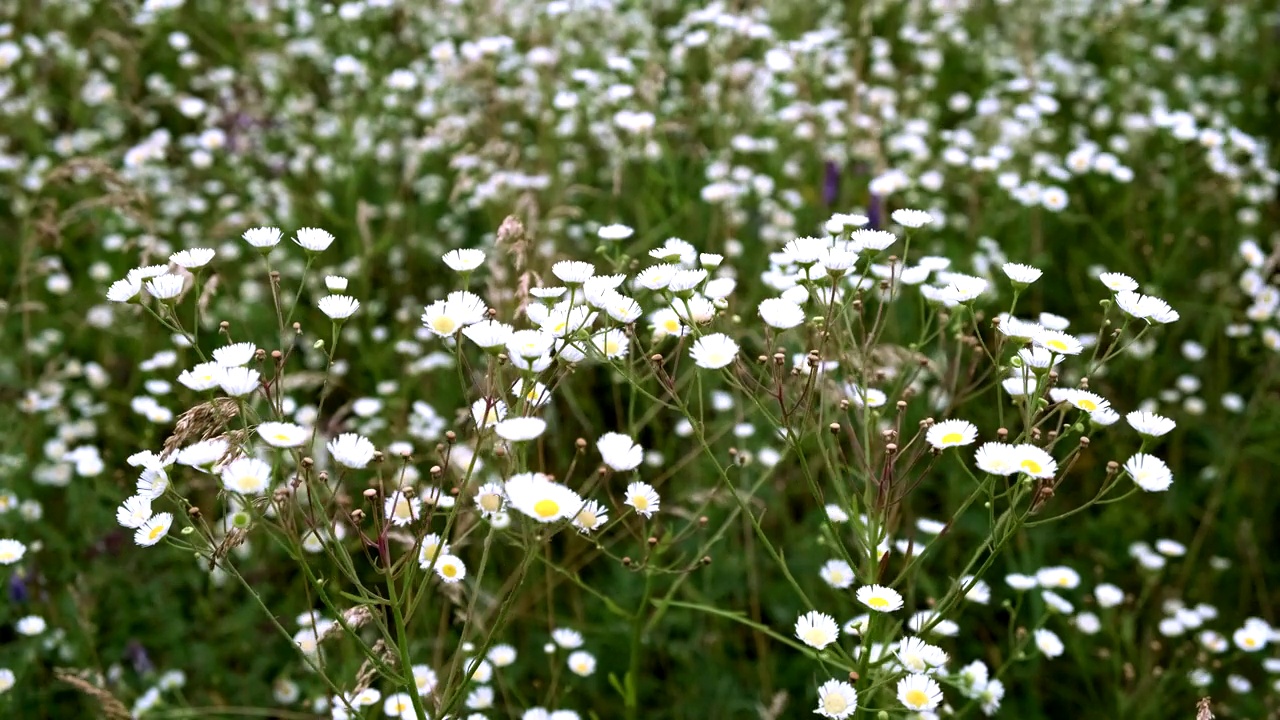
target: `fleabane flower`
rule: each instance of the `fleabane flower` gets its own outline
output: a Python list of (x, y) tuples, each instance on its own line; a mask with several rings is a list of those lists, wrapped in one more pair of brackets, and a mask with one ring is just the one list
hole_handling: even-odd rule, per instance
[(1179, 313), (1171, 308), (1168, 303), (1159, 298), (1130, 291), (1122, 291), (1115, 294), (1115, 301), (1122, 311), (1135, 318), (1145, 320), (1149, 323), (1167, 324), (1179, 319)]
[(596, 658), (587, 651), (580, 650), (576, 650), (567, 657), (566, 663), (571, 672), (580, 677), (588, 677), (594, 673), (596, 668)]
[(1011, 281), (1017, 285), (1029, 285), (1039, 279), (1043, 273), (1040, 269), (1020, 263), (1007, 262), (1002, 265), (1002, 269), (1004, 273)]
[(253, 392), (260, 387), (260, 373), (253, 369), (242, 367), (223, 368), (218, 381), (219, 385), (225, 394), (232, 397), (239, 397)]
[(652, 486), (643, 482), (636, 481), (631, 483), (627, 486), (625, 504), (632, 507), (638, 513), (648, 518), (660, 510), (660, 496)]
[(986, 473), (1002, 476), (1007, 476), (1018, 472), (1020, 459), (1014, 450), (1014, 446), (1006, 443), (994, 442), (987, 442), (977, 448), (975, 455), (975, 462), (979, 469)]
[(137, 545), (145, 547), (155, 545), (168, 533), (173, 521), (172, 513), (162, 512), (154, 515), (142, 525), (136, 529), (134, 540)]
[(165, 273), (146, 282), (145, 287), (148, 293), (157, 299), (166, 300), (176, 298), (183, 290), (185, 282), (183, 276)]
[(1167, 490), (1172, 484), (1172, 474), (1165, 462), (1159, 458), (1145, 453), (1139, 453), (1130, 457), (1124, 464), (1124, 468), (1138, 487), (1148, 492), (1161, 492)]
[(643, 459), (643, 448), (639, 445), (629, 436), (621, 433), (610, 432), (601, 436), (597, 442), (597, 448), (605, 465), (616, 471), (621, 472), (633, 470), (640, 465)]
[(271, 480), (271, 466), (265, 462), (256, 458), (242, 457), (232, 461), (222, 468), (220, 478), (223, 487), (229, 491), (245, 495), (254, 495), (261, 494), (269, 487)]
[(573, 517), (572, 524), (582, 534), (588, 534), (602, 526), (608, 519), (607, 509), (599, 503), (593, 500), (587, 500)]
[(627, 225), (616, 223), (602, 226), (597, 230), (597, 236), (602, 240), (611, 242), (624, 240), (631, 237), (635, 231)]
[(307, 431), (301, 426), (292, 423), (268, 421), (258, 425), (257, 432), (264, 442), (274, 447), (281, 448), (291, 448), (301, 446), (307, 439)]
[(948, 655), (939, 648), (913, 636), (901, 640), (895, 653), (901, 665), (909, 672), (913, 673), (930, 674), (947, 663)]
[(820, 577), (830, 586), (837, 589), (844, 589), (850, 587), (855, 579), (854, 571), (847, 561), (839, 559), (833, 559), (826, 562), (820, 570)]
[(384, 517), (393, 525), (399, 527), (405, 526), (422, 517), (421, 509), (422, 505), (420, 498), (407, 496), (402, 490), (397, 490), (385, 498), (384, 505)]
[(879, 612), (893, 612), (903, 607), (903, 598), (897, 591), (890, 588), (878, 585), (861, 586), (856, 592), (857, 600), (872, 610)]
[(1020, 444), (1012, 447), (1012, 451), (1018, 471), (1035, 478), (1045, 479), (1054, 477), (1057, 470), (1057, 464), (1053, 457), (1043, 449), (1031, 444)]
[(667, 288), (677, 272), (681, 269), (679, 265), (664, 263), (644, 269), (636, 276), (635, 282), (636, 286), (649, 290), (661, 290)]
[(313, 252), (321, 252), (325, 250), (332, 244), (335, 239), (333, 235), (323, 229), (307, 227), (298, 230), (295, 235), (294, 242), (305, 250)]
[(1073, 407), (1091, 414), (1110, 408), (1110, 402), (1098, 394), (1079, 389), (1069, 388), (1061, 392), (1061, 401), (1071, 404)]
[(0, 539), (0, 565), (11, 565), (20, 561), (25, 555), (27, 549), (26, 545), (17, 540), (8, 538)]
[(919, 712), (930, 712), (939, 706), (943, 698), (942, 690), (938, 683), (929, 676), (921, 674), (910, 674), (897, 681), (897, 693), (899, 701), (908, 709)]
[(1173, 420), (1152, 412), (1140, 411), (1132, 411), (1125, 416), (1125, 421), (1140, 434), (1150, 437), (1161, 437), (1174, 429), (1177, 425)]
[(596, 333), (591, 337), (592, 346), (607, 359), (613, 360), (625, 356), (629, 348), (629, 339), (624, 331), (615, 328)]
[(107, 292), (106, 297), (110, 302), (124, 303), (136, 297), (141, 290), (142, 285), (139, 279), (130, 276), (112, 283)]
[(260, 249), (268, 249), (272, 248), (278, 244), (282, 237), (282, 233), (278, 228), (272, 227), (255, 227), (247, 230), (243, 233), (242, 238), (253, 247)]
[(1034, 631), (1034, 641), (1037, 647), (1045, 657), (1052, 659), (1062, 655), (1065, 650), (1065, 647), (1060, 638), (1050, 630), (1044, 628), (1040, 628)]
[(857, 710), (857, 693), (854, 687), (846, 681), (831, 679), (820, 686), (818, 692), (819, 700), (818, 707), (813, 712), (824, 717), (839, 720), (847, 718)]
[(720, 333), (713, 333), (699, 338), (694, 344), (691, 350), (691, 357), (699, 367), (707, 369), (722, 369), (733, 362), (739, 350), (739, 345), (727, 335)]
[(920, 210), (904, 208), (891, 212), (891, 219), (900, 225), (910, 228), (918, 228), (932, 223), (933, 219), (929, 212)]
[(1107, 288), (1115, 293), (1136, 291), (1140, 285), (1132, 278), (1124, 273), (1112, 272), (1103, 272), (1098, 278)]
[(466, 326), (462, 330), (463, 336), (470, 340), (480, 348), (488, 350), (494, 350), (506, 346), (514, 332), (513, 326), (491, 319)]
[(795, 636), (807, 645), (816, 649), (821, 650), (836, 641), (839, 635), (839, 629), (834, 617), (815, 611), (811, 611), (798, 618), (795, 624)]
[(881, 230), (861, 228), (850, 233), (850, 248), (857, 252), (864, 252), (868, 251), (877, 252), (884, 250), (897, 241), (898, 237), (893, 233)]
[(371, 441), (356, 433), (343, 433), (334, 438), (327, 443), (326, 448), (335, 462), (345, 467), (353, 469), (364, 469), (374, 457), (376, 450)]
[(448, 554), (443, 554), (435, 561), (435, 573), (445, 584), (451, 584), (459, 582), (465, 578), (467, 573), (466, 566), (460, 558), (454, 555)]
[(199, 268), (209, 263), (215, 256), (215, 250), (208, 248), (192, 248), (173, 253), (169, 257), (170, 262), (188, 270)]
[(478, 249), (461, 248), (449, 251), (442, 256), (442, 261), (451, 269), (457, 272), (470, 272), (479, 267), (485, 261), (485, 253)]
[(481, 429), (495, 425), (506, 417), (507, 407), (503, 401), (483, 398), (479, 398), (471, 406), (472, 415), (477, 427)]
[(595, 267), (591, 263), (580, 261), (566, 261), (555, 262), (552, 267), (552, 273), (568, 286), (581, 285), (595, 274)]
[(987, 290), (988, 282), (982, 278), (964, 275), (953, 274), (949, 282), (938, 295), (946, 304), (962, 304), (970, 302), (978, 298)]
[(317, 303), (318, 308), (328, 317), (333, 320), (341, 320), (351, 317), (361, 306), (358, 300), (350, 296), (338, 294), (332, 294), (321, 298)]
[(1063, 332), (1044, 329), (1031, 340), (1036, 345), (1059, 355), (1078, 355), (1083, 349), (1083, 345), (1078, 338)]
[(565, 486), (551, 480), (541, 473), (526, 472), (514, 475), (506, 481), (504, 488), (509, 502), (517, 511), (541, 523), (552, 523), (576, 515), (584, 503), (577, 493)]
[(116, 515), (117, 523), (123, 527), (134, 529), (141, 527), (152, 517), (151, 499), (144, 496), (135, 495), (128, 498), (117, 508)]
[(972, 444), (977, 439), (977, 428), (973, 423), (960, 419), (953, 419), (935, 423), (926, 432), (926, 441), (934, 448), (939, 450)]
[(214, 362), (223, 367), (233, 367), (244, 366), (254, 359), (257, 348), (252, 342), (240, 342), (214, 349), (212, 353)]
[(178, 382), (191, 390), (200, 391), (210, 390), (220, 385), (225, 369), (222, 365), (215, 361), (201, 363), (180, 373), (177, 378)]
[(506, 497), (502, 486), (494, 482), (488, 482), (478, 488), (475, 498), (475, 504), (482, 514), (488, 516), (503, 511), (506, 504)]
[(533, 440), (542, 435), (546, 428), (546, 421), (535, 417), (516, 417), (505, 419), (497, 423), (494, 427), (496, 434), (503, 439), (512, 442), (521, 442)]
[(425, 308), (421, 319), (425, 328), (439, 337), (448, 337), (453, 335), (463, 327), (483, 321), (487, 312), (487, 308), (482, 299), (478, 296), (466, 291), (457, 291), (449, 294), (446, 299), (434, 302)]
[(793, 328), (805, 322), (806, 318), (804, 311), (799, 305), (783, 298), (768, 298), (761, 302), (758, 309), (759, 315), (764, 322), (771, 327), (782, 330)]

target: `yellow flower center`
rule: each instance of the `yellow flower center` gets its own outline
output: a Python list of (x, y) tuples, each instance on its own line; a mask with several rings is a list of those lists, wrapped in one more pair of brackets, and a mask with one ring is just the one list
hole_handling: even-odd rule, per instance
[(562, 334), (565, 330), (567, 326), (567, 321), (561, 321), (553, 325), (552, 332), (554, 334)]
[(605, 355), (614, 355), (620, 353), (620, 345), (617, 341), (609, 340), (605, 342)]
[(639, 495), (634, 495), (631, 499), (632, 505), (638, 510), (643, 511), (649, 507), (649, 502), (646, 497)]
[(243, 492), (249, 492), (256, 486), (257, 482), (255, 477), (247, 475), (239, 477), (236, 481), (236, 486)]
[(1090, 412), (1097, 410), (1097, 404), (1088, 399), (1081, 399), (1077, 401), (1076, 406), (1080, 409)]
[(873, 596), (868, 599), (867, 604), (869, 606), (876, 609), (880, 609), (887, 608), (890, 603), (886, 598), (878, 596)]
[(1243, 640), (1243, 644), (1248, 647), (1253, 647), (1257, 645), (1257, 640), (1252, 637), (1247, 637)]
[(680, 325), (678, 321), (674, 319), (669, 319), (663, 322), (663, 329), (669, 333), (675, 333), (679, 331)]
[(452, 318), (448, 316), (443, 315), (435, 318), (431, 321), (432, 328), (438, 333), (446, 335), (452, 334), (457, 328), (458, 323)]
[(536, 502), (533, 509), (535, 514), (542, 518), (548, 518), (553, 517), (560, 512), (560, 507), (558, 503), (550, 499), (543, 499)]
[(1024, 470), (1029, 474), (1037, 474), (1043, 471), (1041, 465), (1030, 459), (1021, 461), (1020, 468)]
[(579, 525), (588, 528), (592, 528), (596, 525), (598, 518), (596, 514), (587, 510), (583, 510), (578, 514), (576, 519)]
[(501, 507), (501, 497), (495, 493), (487, 493), (480, 496), (480, 506), (487, 512), (497, 512)]
[(483, 423), (485, 426), (498, 422), (499, 420), (496, 408), (490, 408), (486, 413), (484, 417)]
[(848, 704), (841, 694), (832, 692), (823, 698), (823, 707), (826, 712), (834, 714), (843, 712), (848, 709)]
[(913, 689), (906, 692), (904, 699), (906, 705), (915, 708), (921, 708), (928, 704), (928, 697), (926, 693), (918, 689)]
[(456, 577), (458, 573), (456, 566), (449, 564), (441, 565), (441, 574), (448, 578)]
[(1060, 352), (1065, 352), (1067, 349), (1067, 345), (1062, 340), (1054, 339), (1044, 343), (1049, 349)]
[(941, 441), (942, 444), (949, 444), (958, 443), (963, 440), (962, 434), (958, 432), (951, 432), (942, 436)]
[(825, 644), (826, 636), (819, 628), (810, 628), (804, 632), (803, 639), (806, 643), (812, 646), (817, 646)]
[(287, 434), (283, 432), (278, 432), (273, 435), (273, 438), (280, 443), (287, 443), (291, 441), (291, 437)]
[(408, 518), (412, 516), (412, 507), (410, 502), (402, 497), (398, 499), (393, 511), (394, 515), (399, 518)]

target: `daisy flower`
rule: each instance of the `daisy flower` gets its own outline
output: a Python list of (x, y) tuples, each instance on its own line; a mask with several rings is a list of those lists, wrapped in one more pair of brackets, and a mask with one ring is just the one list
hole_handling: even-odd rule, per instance
[(1140, 434), (1150, 437), (1160, 437), (1173, 430), (1177, 426), (1173, 420), (1152, 412), (1140, 411), (1132, 411), (1125, 416), (1125, 421)]
[(722, 333), (713, 333), (699, 338), (694, 344), (691, 350), (691, 357), (699, 367), (707, 369), (722, 369), (733, 362), (739, 350), (739, 345), (728, 336)]
[(1140, 285), (1132, 278), (1124, 273), (1112, 272), (1104, 272), (1099, 275), (1098, 279), (1110, 290), (1114, 292), (1129, 292), (1136, 291)]
[(629, 484), (627, 488), (625, 504), (632, 507), (638, 513), (647, 518), (651, 517), (653, 513), (658, 512), (660, 508), (660, 496), (653, 487), (646, 483), (637, 481)]
[(146, 282), (145, 287), (148, 293), (158, 299), (164, 300), (176, 298), (183, 290), (185, 281), (182, 276), (170, 274), (164, 274)]
[(467, 572), (466, 567), (462, 560), (456, 556), (448, 554), (444, 554), (439, 557), (435, 565), (435, 573), (445, 584), (453, 584), (459, 582), (466, 577)]
[(1073, 336), (1063, 332), (1044, 329), (1032, 339), (1034, 344), (1059, 355), (1078, 355), (1083, 349), (1083, 345), (1080, 340)]
[(257, 428), (257, 434), (269, 445), (279, 448), (289, 448), (301, 446), (307, 440), (307, 431), (302, 427), (293, 423), (269, 421), (260, 424)]
[(581, 534), (588, 534), (605, 524), (608, 520), (607, 510), (604, 506), (593, 500), (587, 500), (574, 516), (572, 523)]
[(905, 227), (912, 228), (919, 228), (932, 223), (934, 218), (926, 211), (911, 209), (900, 209), (892, 212), (891, 217), (893, 221)]
[(384, 502), (384, 516), (391, 524), (397, 527), (403, 527), (422, 517), (421, 509), (422, 503), (418, 497), (407, 497), (402, 490), (397, 490), (387, 497)]
[(209, 263), (215, 256), (215, 250), (207, 248), (192, 248), (172, 253), (169, 258), (170, 262), (188, 270), (199, 268)]
[(953, 419), (935, 423), (926, 432), (926, 441), (934, 448), (940, 450), (947, 448), (968, 445), (976, 441), (977, 429), (973, 423), (960, 419)]
[(152, 517), (151, 498), (136, 495), (128, 498), (117, 508), (116, 517), (118, 524), (127, 528), (136, 529), (144, 525)]
[(1035, 478), (1051, 478), (1057, 473), (1057, 463), (1049, 453), (1038, 447), (1030, 444), (1020, 444), (1012, 447), (1011, 451), (1019, 471)]
[(542, 435), (546, 428), (546, 421), (540, 418), (532, 417), (516, 417), (502, 420), (494, 425), (494, 429), (499, 437), (512, 442), (520, 442), (533, 440)]
[(989, 442), (979, 446), (975, 453), (975, 462), (980, 470), (993, 475), (1007, 476), (1018, 472), (1020, 461), (1012, 445), (998, 442)]
[(642, 462), (644, 453), (642, 447), (635, 443), (629, 435), (613, 432), (602, 435), (596, 443), (605, 465), (618, 472), (623, 472), (635, 469)]
[(1002, 264), (1002, 269), (1005, 275), (1016, 285), (1028, 285), (1036, 281), (1042, 276), (1043, 272), (1039, 269), (1024, 264), (1009, 262)]
[(597, 235), (601, 240), (608, 241), (620, 241), (630, 238), (634, 232), (632, 228), (626, 225), (616, 223), (603, 226), (598, 229)]
[(256, 458), (241, 457), (232, 461), (222, 468), (220, 479), (223, 486), (226, 490), (244, 495), (252, 495), (261, 494), (269, 487), (271, 480), (271, 466), (265, 462)]
[(137, 545), (145, 547), (155, 545), (168, 533), (173, 521), (172, 513), (162, 512), (154, 515), (136, 530), (134, 540)]
[(506, 418), (507, 406), (503, 401), (483, 398), (475, 400), (471, 407), (472, 416), (478, 428), (482, 429), (492, 426)]
[[(210, 390), (220, 385), (224, 371), (224, 367), (215, 361), (198, 364), (190, 369), (182, 371), (178, 376), (178, 382), (188, 388), (200, 392)], [(215, 359), (217, 353), (215, 349)]]
[(1043, 628), (1039, 628), (1034, 631), (1034, 641), (1037, 647), (1045, 657), (1052, 659), (1062, 655), (1065, 650), (1065, 647), (1060, 638), (1050, 630)]
[(803, 309), (797, 304), (782, 298), (770, 298), (762, 301), (758, 308), (758, 312), (763, 321), (771, 327), (782, 330), (793, 328), (803, 323), (806, 318)]
[(139, 294), (142, 287), (140, 279), (132, 277), (114, 281), (108, 290), (106, 296), (109, 301), (121, 303), (127, 302)]
[(452, 250), (444, 254), (441, 259), (449, 268), (457, 272), (470, 272), (479, 267), (485, 261), (485, 254), (482, 250), (465, 248)]
[(280, 241), (282, 237), (282, 233), (278, 228), (272, 227), (255, 227), (247, 230), (243, 233), (242, 238), (253, 247), (260, 249), (269, 249), (277, 245)]
[(342, 466), (353, 469), (364, 469), (373, 458), (376, 452), (374, 445), (366, 438), (356, 433), (343, 433), (328, 442), (326, 448), (335, 461)]
[(306, 227), (299, 229), (295, 235), (294, 242), (305, 250), (313, 252), (320, 252), (326, 250), (332, 243), (335, 239), (333, 235), (323, 229)]
[(504, 489), (510, 505), (523, 514), (539, 522), (552, 523), (577, 514), (584, 504), (580, 496), (566, 486), (554, 482), (541, 473), (526, 472), (515, 475), (506, 481)]
[(1172, 484), (1172, 475), (1167, 465), (1160, 458), (1144, 453), (1139, 453), (1130, 457), (1124, 464), (1124, 469), (1138, 486), (1148, 492), (1159, 492), (1167, 490)]
[(903, 608), (903, 600), (901, 595), (893, 589), (878, 585), (862, 586), (856, 592), (856, 597), (859, 602), (871, 609), (878, 612), (892, 612)]
[(846, 561), (839, 559), (832, 559), (825, 563), (820, 570), (820, 576), (830, 586), (837, 589), (844, 589), (850, 587), (856, 578), (853, 569)]
[(921, 674), (910, 674), (897, 681), (897, 693), (899, 701), (908, 709), (919, 712), (930, 712), (937, 708), (943, 699), (941, 687), (931, 677)]
[(346, 295), (334, 294), (321, 298), (317, 303), (318, 308), (328, 317), (333, 320), (342, 320), (350, 317), (360, 308), (359, 300)]
[(795, 636), (806, 644), (816, 649), (821, 650), (837, 640), (839, 635), (838, 625), (833, 617), (816, 611), (811, 611), (799, 617), (795, 624)]
[(219, 385), (225, 394), (231, 397), (239, 397), (252, 393), (260, 387), (260, 373), (255, 370), (243, 367), (224, 368), (219, 377)]
[(895, 653), (901, 665), (909, 672), (914, 673), (929, 674), (946, 663), (948, 658), (946, 653), (939, 648), (924, 641), (918, 637), (906, 637), (899, 644)]
[(853, 686), (846, 681), (832, 679), (824, 683), (818, 690), (819, 702), (817, 709), (813, 712), (824, 717), (839, 720), (849, 717), (857, 710), (857, 693)]
[(569, 654), (566, 663), (571, 672), (580, 677), (588, 677), (594, 673), (596, 668), (596, 658), (590, 653), (583, 650), (577, 650)]
[(214, 362), (221, 367), (235, 367), (244, 366), (254, 359), (258, 347), (251, 342), (239, 342), (214, 349), (212, 353)]

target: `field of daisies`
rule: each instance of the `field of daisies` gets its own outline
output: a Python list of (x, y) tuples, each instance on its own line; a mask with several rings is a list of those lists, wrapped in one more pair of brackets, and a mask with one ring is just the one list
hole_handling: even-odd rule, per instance
[(518, 720), (1072, 718), (1159, 720), (1280, 718), (1280, 487), (1280, 151), (1280, 8), (1270, 0), (17, 0), (0, 6), (0, 718), (514, 719)]

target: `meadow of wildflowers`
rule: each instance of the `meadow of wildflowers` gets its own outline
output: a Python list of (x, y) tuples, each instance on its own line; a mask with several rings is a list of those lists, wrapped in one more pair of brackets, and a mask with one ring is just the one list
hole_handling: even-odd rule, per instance
[(0, 577), (0, 718), (622, 718), (1280, 718), (1279, 533), (1280, 389), (1280, 10), (1273, 0), (651, 0), (355, 0), (335, 4), (310, 0), (20, 0), (0, 5)]

